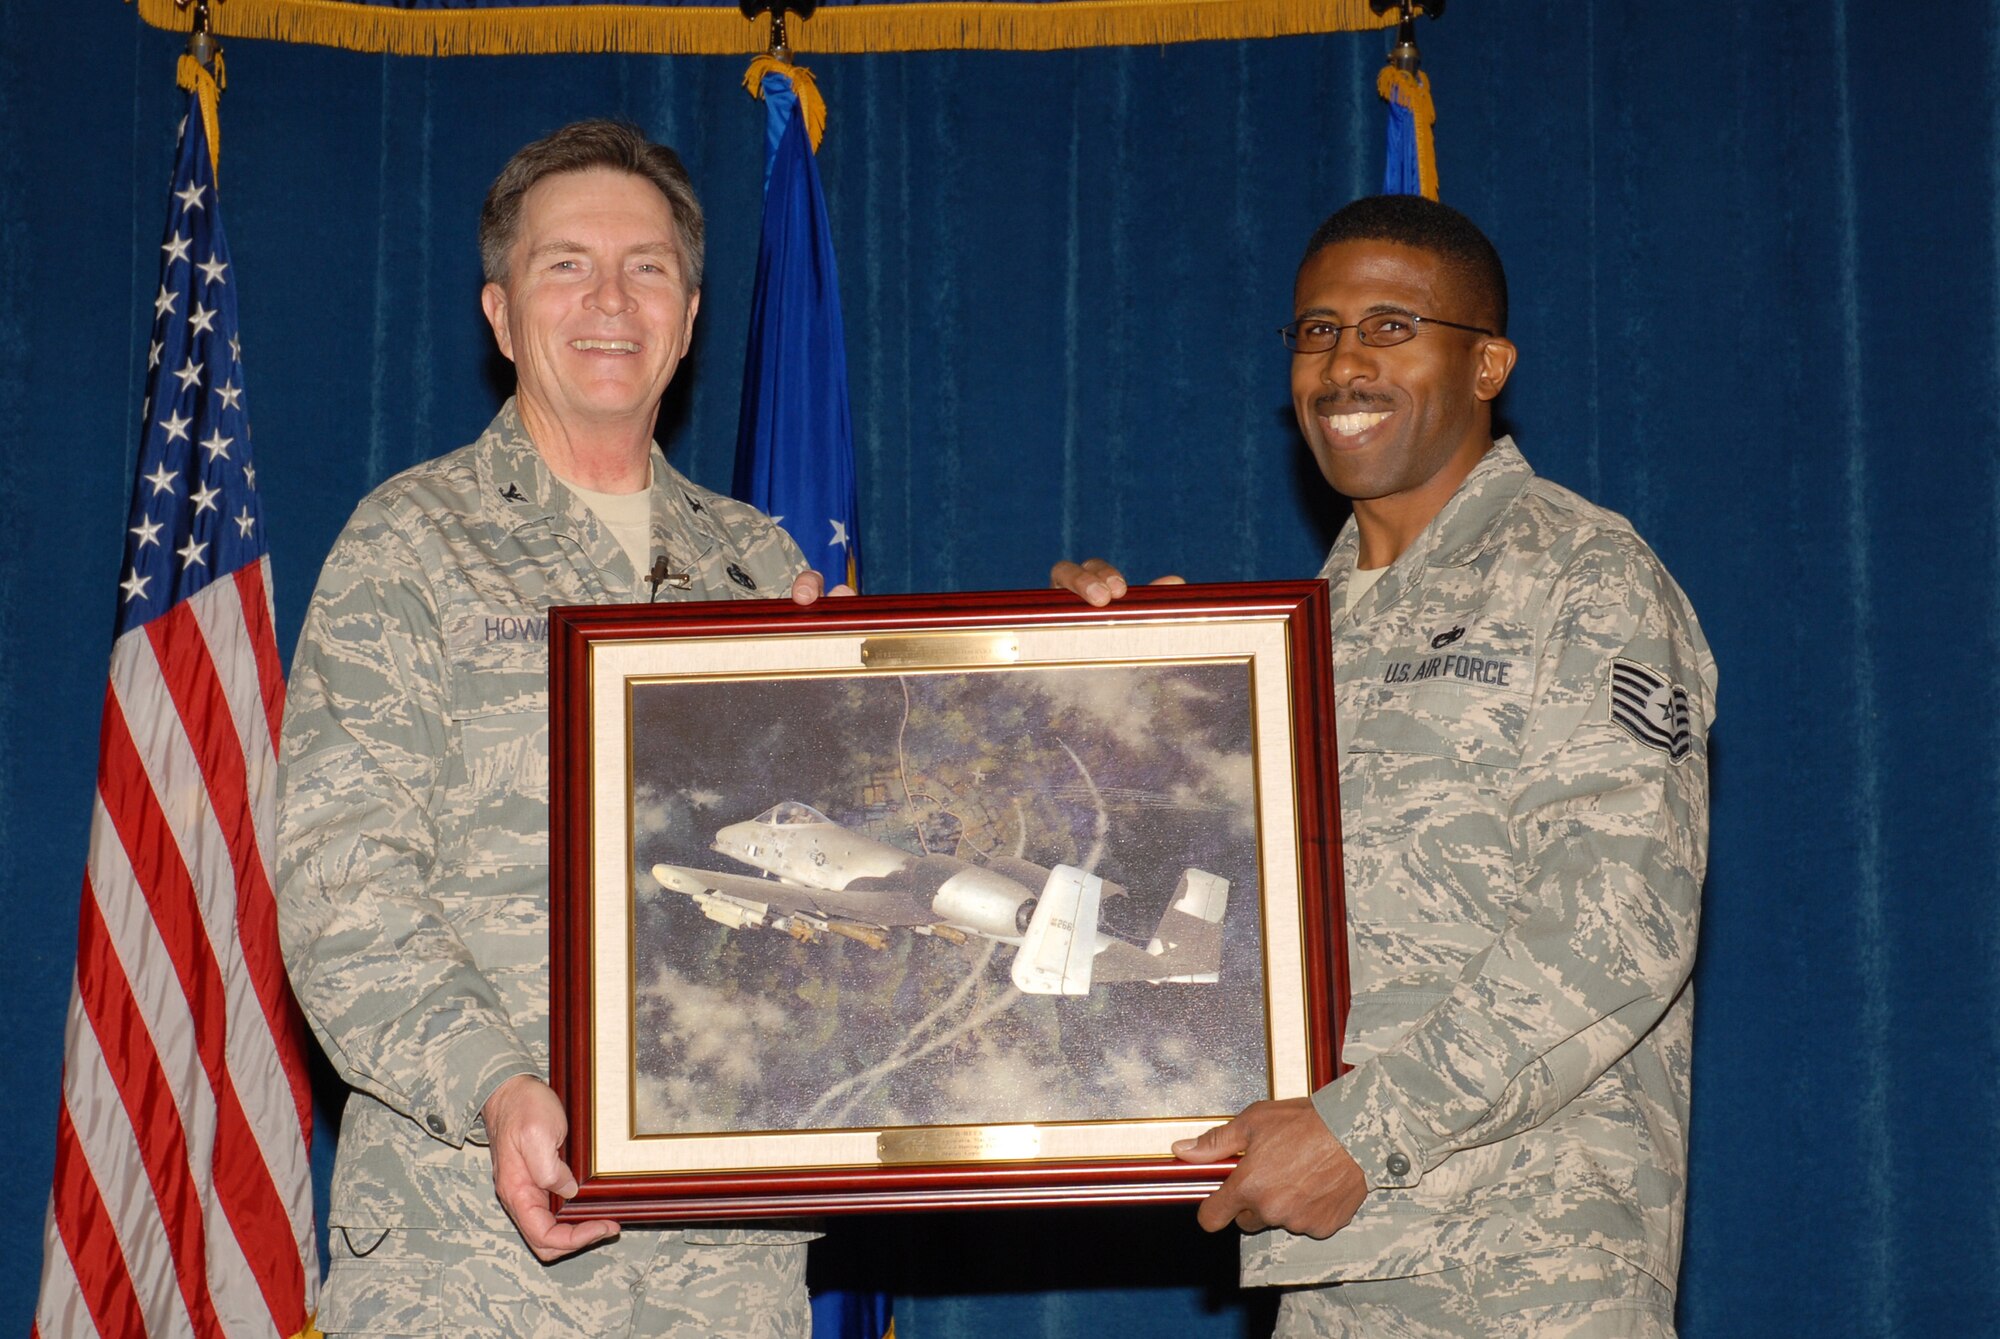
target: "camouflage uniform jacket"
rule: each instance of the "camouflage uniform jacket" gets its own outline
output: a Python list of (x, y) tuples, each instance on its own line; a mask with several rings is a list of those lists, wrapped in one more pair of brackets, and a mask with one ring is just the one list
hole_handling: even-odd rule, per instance
[[(1354, 1069), (1314, 1095), (1317, 1110), (1358, 1161), (1372, 1188), (1352, 1224), (1324, 1242), (1272, 1231), (1245, 1240), (1245, 1282), (1288, 1284), (1407, 1276), (1552, 1248), (1601, 1247), (1674, 1287), (1680, 1255), (1690, 1092), (1691, 973), (1707, 841), (1707, 725), (1714, 713), (1715, 666), (1687, 599), (1626, 521), (1535, 475), (1509, 439), (1498, 441), (1426, 530), (1333, 630), (1352, 1002), (1343, 1048)], [(1359, 544), (1350, 520), (1323, 569), (1339, 612)]]
[[(362, 502), (328, 556), (297, 647), (284, 722), (278, 895), (285, 960), (299, 1000), (328, 1057), (353, 1089), (342, 1122), (330, 1222), (343, 1228), (436, 1227), (514, 1231), (495, 1197), (479, 1114), (482, 1100), (511, 1075), (548, 1073), (548, 808), (546, 608), (553, 605), (646, 600), (653, 591), (605, 526), (544, 466), (511, 400), (476, 443), (392, 477)], [(653, 449), (652, 550), (691, 581), (661, 585), (659, 597), (688, 600), (784, 596), (805, 564), (792, 540), (758, 511), (688, 482)], [(799, 1234), (690, 1229), (688, 1236), (711, 1240), (800, 1240)]]

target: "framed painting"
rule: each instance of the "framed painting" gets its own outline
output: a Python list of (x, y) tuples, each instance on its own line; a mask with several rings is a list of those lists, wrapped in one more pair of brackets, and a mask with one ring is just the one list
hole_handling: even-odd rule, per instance
[(674, 1221), (880, 1210), (1201, 1198), (1229, 1168), (1180, 1164), (1168, 1149), (1259, 1099), (1306, 1095), (1338, 1073), (1346, 981), (1326, 587), (1317, 581), (1139, 588), (1107, 610), (1056, 592), (616, 606), (551, 609), (552, 1070), (570, 1119), (569, 1157), (581, 1187), (561, 1216)]

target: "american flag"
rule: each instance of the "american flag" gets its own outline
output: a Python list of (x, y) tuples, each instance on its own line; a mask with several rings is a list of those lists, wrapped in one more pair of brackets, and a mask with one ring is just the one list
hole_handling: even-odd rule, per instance
[(283, 682), (272, 619), (268, 551), (245, 410), (233, 271), (220, 222), (209, 136), (196, 94), (190, 96), (175, 172), (149, 354), (148, 393), (124, 552), (68, 1024), (56, 1160), (35, 1329), (38, 1336), (292, 1336), (305, 1329), (318, 1280), (308, 1160), (311, 1114), (298, 1017), (283, 970), (269, 869)]

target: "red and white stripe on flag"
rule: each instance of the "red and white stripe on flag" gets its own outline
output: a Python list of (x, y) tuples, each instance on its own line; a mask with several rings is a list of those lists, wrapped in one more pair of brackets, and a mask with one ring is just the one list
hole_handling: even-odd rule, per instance
[(124, 634), (115, 648), (101, 734), (99, 777), (80, 921), (77, 977), (69, 1014), (63, 1097), (37, 1329), (41, 1336), (290, 1336), (304, 1329), (317, 1279), (308, 1160), (311, 1120), (296, 1014), (285, 982), (266, 858), (273, 834), (277, 729), (283, 689), (271, 619), (265, 559), (207, 587), (160, 618)]
[(307, 1330), (318, 1283), (309, 1162), (311, 1115), (300, 1018), (283, 970), (270, 868), (275, 833), (276, 753), (284, 688), (273, 623), (269, 562), (245, 408), (234, 285), (203, 117), (192, 95), (175, 172), (149, 358), (148, 390), (123, 568), (79, 923), (77, 970), (67, 1023), (63, 1091), (35, 1332), (43, 1339), (287, 1338)]

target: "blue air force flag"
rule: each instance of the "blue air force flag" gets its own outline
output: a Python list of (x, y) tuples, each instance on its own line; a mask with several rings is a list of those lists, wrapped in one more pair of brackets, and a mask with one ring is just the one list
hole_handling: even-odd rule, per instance
[(734, 494), (778, 519), (830, 585), (843, 579), (859, 586), (856, 490), (849, 393), (835, 259), (823, 195), (799, 100), (786, 73), (766, 72), (762, 80), (768, 147), (764, 207), (739, 422)]

